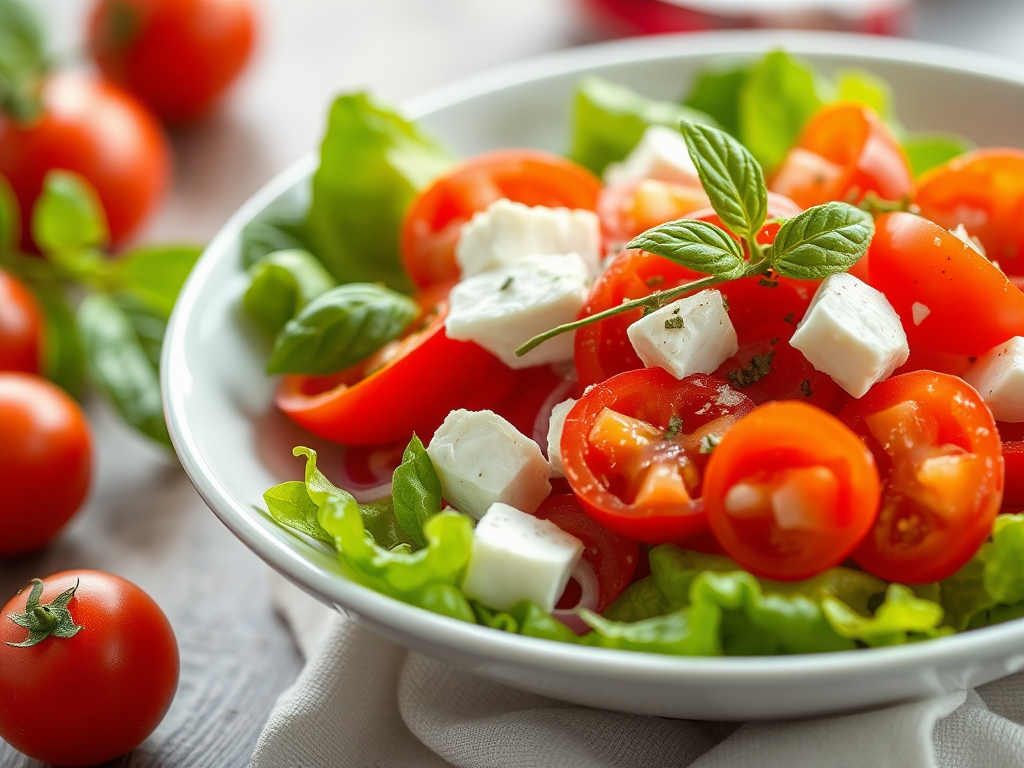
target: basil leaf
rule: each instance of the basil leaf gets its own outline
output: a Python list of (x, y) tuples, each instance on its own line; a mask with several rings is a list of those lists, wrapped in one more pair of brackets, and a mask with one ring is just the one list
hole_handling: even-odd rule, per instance
[(745, 65), (724, 69), (712, 66), (701, 71), (697, 76), (688, 95), (684, 101), (684, 105), (708, 114), (720, 126), (732, 135), (738, 138), (740, 130), (739, 97), (741, 90), (751, 71), (751, 66)]
[(0, 174), (0, 255), (17, 250), (20, 242), (20, 208), (16, 197), (9, 183), (4, 176)]
[(111, 266), (111, 277), (121, 290), (126, 290), (136, 295), (165, 318), (169, 318), (178, 294), (202, 251), (202, 247), (186, 245), (170, 245), (136, 249), (118, 258)]
[(745, 263), (740, 245), (722, 229), (712, 224), (695, 220), (681, 220), (660, 225), (643, 233), (627, 245), (627, 249), (640, 249), (668, 259), (700, 273), (719, 276), (730, 279), (742, 276), (745, 269)]
[(61, 287), (54, 283), (35, 281), (30, 286), (44, 314), (43, 370), (45, 377), (57, 384), (74, 396), (79, 395), (83, 389), (85, 374), (85, 361), (74, 314)]
[(163, 341), (168, 319), (167, 315), (154, 308), (134, 294), (126, 292), (119, 292), (109, 295), (112, 301), (118, 306), (130, 323), (143, 350), (155, 369), (159, 369)]
[(797, 279), (810, 280), (822, 279), (828, 275), (848, 271), (866, 252), (874, 233), (873, 219), (867, 212), (845, 203), (830, 202), (809, 209), (784, 222), (766, 255), (772, 268), (780, 275)]
[(243, 266), (248, 269), (270, 253), (287, 250), (299, 249), (308, 250), (309, 246), (305, 225), (309, 210), (303, 209), (295, 211), (287, 211), (262, 214), (244, 226), (241, 237), (241, 249)]
[(53, 170), (47, 173), (44, 179), (42, 192), (34, 207), (32, 217), (32, 233), (35, 244), (47, 255), (60, 257), (64, 260), (77, 259), (82, 252), (91, 252), (108, 244), (109, 237), (106, 218), (98, 196), (90, 184), (79, 175), (68, 171)]
[(723, 131), (706, 126), (684, 122), (681, 129), (701, 181), (714, 209), (726, 226), (740, 238), (748, 239), (756, 235), (764, 223), (767, 213), (767, 191), (761, 167), (745, 147)]
[(333, 545), (333, 537), (322, 528), (318, 521), (319, 507), (311, 499), (304, 482), (298, 481), (289, 481), (273, 487), (263, 494), (269, 512), (277, 522), (313, 538)]
[(243, 297), (243, 307), (255, 324), (273, 337), (304, 307), (315, 298), (336, 286), (336, 282), (315, 257), (306, 250), (292, 249), (268, 254), (248, 270), (251, 282)]
[(288, 321), (276, 339), (268, 367), (268, 373), (326, 374), (342, 370), (361, 360), (401, 334), (418, 313), (417, 305), (412, 299), (378, 285), (369, 283), (350, 283), (333, 289), (315, 298), (294, 318)]
[(740, 92), (740, 139), (764, 168), (772, 170), (781, 164), (789, 150), (795, 144), (805, 124), (826, 102), (819, 94), (819, 78), (811, 67), (781, 51), (772, 51), (754, 66)]
[(653, 124), (676, 128), (682, 120), (704, 123), (714, 123), (708, 116), (675, 103), (650, 99), (625, 86), (592, 76), (582, 78), (574, 97), (570, 158), (600, 176), (608, 164), (623, 160), (639, 141), (646, 129)]
[(312, 179), (312, 201), (306, 224), (310, 248), (338, 280), (344, 282), (379, 282), (399, 290), (407, 290), (410, 285), (402, 267), (399, 254), (399, 234), (405, 210), (415, 193), (451, 165), (454, 158), (435, 141), (391, 109), (380, 104), (366, 94), (358, 93), (339, 97), (332, 106), (327, 132), (321, 147), (321, 162)]
[(94, 379), (106, 394), (125, 421), (152, 439), (169, 446), (170, 442), (164, 421), (157, 369), (152, 358), (152, 350), (147, 353), (129, 317), (110, 296), (94, 294), (85, 298), (78, 310), (78, 323), (83, 349)]
[(903, 146), (913, 173), (916, 178), (931, 169), (940, 166), (964, 153), (973, 149), (975, 145), (969, 140), (961, 136), (950, 133), (939, 133), (935, 134), (915, 134), (908, 137), (903, 141)]
[(47, 71), (43, 29), (37, 17), (26, 4), (13, 0), (0, 0), (0, 109), (20, 121), (30, 121), (41, 113), (39, 86)]
[(427, 541), (423, 532), (423, 525), (427, 519), (441, 511), (441, 486), (435, 469), (420, 439), (414, 434), (403, 455), (402, 463), (393, 472), (392, 493), (394, 512), (400, 526), (412, 540), (417, 548), (426, 546)]

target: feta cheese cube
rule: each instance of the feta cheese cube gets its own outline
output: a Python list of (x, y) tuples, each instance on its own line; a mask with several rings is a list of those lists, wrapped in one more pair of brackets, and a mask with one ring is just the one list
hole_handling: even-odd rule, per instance
[(532, 513), (550, 493), (550, 468), (536, 443), (523, 435), (510, 423), (491, 411), (456, 410), (451, 412), (435, 433), (426, 450), (440, 481), (443, 497), (460, 511), (479, 519), (493, 503), (502, 502)]
[(449, 295), (449, 313), (445, 322), (446, 333), (452, 339), (473, 341), (499, 358), (509, 367), (522, 368), (572, 359), (574, 334), (568, 333), (551, 339), (521, 358), (514, 351), (531, 338), (558, 325), (574, 321), (585, 303), (589, 288), (589, 272), (582, 258), (574, 253), (557, 257), (541, 256), (526, 257), (509, 266), (478, 274), (457, 284)]
[(980, 357), (964, 375), (964, 379), (976, 389), (990, 409), (996, 420), (1008, 422), (1024, 422), (1024, 337), (1016, 336)]
[(819, 286), (806, 313), (790, 341), (791, 346), (799, 350), (816, 369), (825, 373), (854, 397), (860, 398), (876, 383), (885, 379), (909, 358), (909, 345), (898, 315), (882, 293), (847, 272), (827, 276)]
[(567, 585), (571, 572), (581, 557), (583, 545), (579, 539), (563, 531), (550, 521), (538, 519), (504, 503), (494, 503), (476, 526), (470, 557), (462, 587), (464, 594), (495, 610), (508, 610), (521, 600), (533, 600), (546, 611), (551, 611)]
[(605, 172), (605, 181), (609, 184), (619, 184), (648, 178), (662, 181), (701, 186), (696, 168), (691, 158), (683, 136), (679, 130), (661, 125), (652, 125), (647, 128), (638, 143), (622, 162), (610, 164)]
[(462, 279), (493, 269), (509, 265), (526, 256), (577, 253), (584, 260), (591, 276), (596, 276), (600, 269), (601, 249), (601, 236), (599, 219), (593, 211), (537, 206), (533, 207), (501, 198), (483, 211), (477, 212), (461, 229), (455, 253)]
[(695, 373), (711, 374), (726, 360), (738, 352), (737, 336), (719, 291), (709, 289), (676, 301), (640, 319), (628, 327), (627, 333), (634, 350), (647, 367), (661, 366), (679, 380)]
[(561, 478), (565, 476), (564, 466), (560, 451), (560, 444), (566, 416), (577, 401), (573, 397), (557, 404), (552, 408), (547, 435), (547, 450), (548, 460), (552, 470), (552, 476)]

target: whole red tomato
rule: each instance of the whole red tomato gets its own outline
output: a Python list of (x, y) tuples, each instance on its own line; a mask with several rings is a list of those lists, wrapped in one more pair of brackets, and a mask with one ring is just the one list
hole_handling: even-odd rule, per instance
[(248, 0), (99, 0), (92, 13), (89, 28), (89, 50), (107, 77), (140, 99), (162, 118), (171, 123), (183, 123), (195, 120), (207, 113), (243, 69), (252, 51), (256, 27), (254, 5)]
[(72, 73), (59, 73), (47, 81), (42, 93), (42, 116), (28, 123), (19, 123), (9, 116), (0, 116), (0, 173), (7, 178), (17, 197), (21, 210), (23, 248), (31, 245), (31, 213), (47, 172), (55, 168), (77, 172), (96, 189), (107, 217), (112, 246), (116, 248), (125, 243), (155, 208), (165, 192), (171, 169), (170, 153), (159, 125), (152, 115), (119, 89), (104, 81)]
[(0, 373), (0, 521), (0, 556), (29, 552), (44, 546), (59, 532), (81, 506), (89, 487), (92, 461), (92, 440), (87, 421), (77, 403), (58, 387), (37, 376), (20, 373)]
[(0, 371), (16, 371), (38, 374), (41, 366), (42, 312), (36, 300), (21, 282), (6, 272), (0, 271)]
[[(98, 571), (66, 571), (35, 582), (31, 591), (22, 591), (7, 603), (0, 616), (0, 736), (18, 750), (38, 760), (63, 766), (90, 766), (110, 760), (135, 748), (156, 728), (169, 707), (177, 687), (179, 662), (177, 646), (170, 623), (159, 607), (145, 592), (123, 578)], [(53, 625), (48, 637), (45, 627)]]

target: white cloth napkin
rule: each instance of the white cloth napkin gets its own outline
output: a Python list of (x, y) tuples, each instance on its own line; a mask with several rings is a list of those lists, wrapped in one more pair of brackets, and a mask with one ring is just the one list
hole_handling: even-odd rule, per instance
[(844, 716), (794, 722), (734, 724), (671, 720), (594, 710), (519, 691), (477, 677), (402, 648), (331, 610), (275, 575), (274, 597), (308, 663), (295, 684), (282, 694), (262, 734), (252, 759), (252, 768), (672, 768), (994, 768), (1024, 766), (1024, 673), (973, 690), (961, 691), (924, 701)]

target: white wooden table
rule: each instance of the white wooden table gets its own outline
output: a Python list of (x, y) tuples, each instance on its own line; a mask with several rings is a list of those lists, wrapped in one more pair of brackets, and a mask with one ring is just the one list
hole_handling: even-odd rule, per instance
[[(83, 566), (115, 572), (139, 584), (161, 604), (176, 630), (182, 657), (181, 685), (170, 713), (154, 735), (135, 752), (109, 765), (178, 768), (229, 768), (245, 765), (268, 713), (279, 693), (294, 680), (301, 663), (290, 636), (268, 605), (267, 568), (215, 520), (173, 459), (121, 426), (103, 405), (89, 404), (97, 441), (98, 466), (90, 501), (63, 536), (43, 553), (0, 563), (0, 604), (35, 576)], [(463, 75), (536, 53), (588, 42), (587, 26), (570, 0), (260, 0), (262, 34), (256, 59), (223, 108), (205, 124), (172, 137), (178, 163), (174, 189), (166, 206), (145, 237), (152, 240), (206, 241), (237, 206), (270, 177), (317, 145), (330, 99), (337, 91), (366, 88), (395, 103)], [(1024, 4), (1016, 0), (922, 0), (915, 35), (1023, 59)], [(83, 0), (32, 0), (46, 16), (61, 50), (74, 50), (88, 3)], [(0, 742), (0, 768), (38, 767)]]

